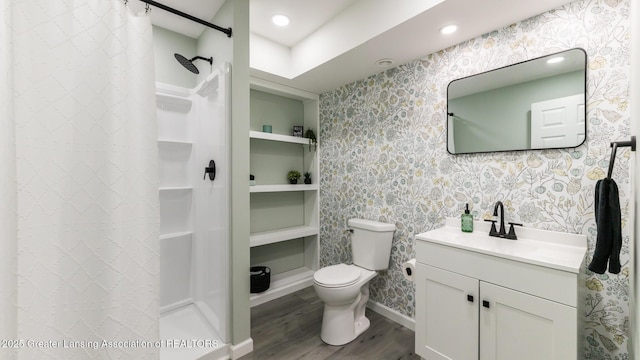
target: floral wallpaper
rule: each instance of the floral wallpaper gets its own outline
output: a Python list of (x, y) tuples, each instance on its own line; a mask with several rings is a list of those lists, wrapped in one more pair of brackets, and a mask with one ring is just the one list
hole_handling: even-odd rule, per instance
[[(506, 27), (321, 95), (320, 101), (321, 185), (321, 266), (351, 261), (349, 237), (345, 231), (348, 218), (357, 217), (393, 223), (397, 226), (389, 268), (371, 281), (371, 299), (410, 317), (414, 314), (414, 285), (403, 278), (400, 264), (414, 256), (415, 235), (444, 225), (445, 217), (459, 217), (468, 202), (476, 219), (490, 216), (496, 200), (504, 201), (507, 221), (523, 222), (526, 226), (587, 235), (591, 255), (595, 246), (594, 191), (596, 181), (606, 176), (610, 152), (609, 141), (629, 139), (628, 79), (630, 70), (629, 0), (586, 0), (573, 2), (554, 10)], [(449, 155), (446, 150), (446, 86), (455, 79), (575, 47), (586, 49), (588, 55), (587, 98), (587, 140), (584, 145), (570, 149), (462, 155)], [(585, 318), (585, 359), (627, 359), (629, 276), (628, 219), (630, 200), (628, 148), (618, 152), (613, 176), (620, 189), (623, 223), (622, 271), (619, 275), (586, 273)]]

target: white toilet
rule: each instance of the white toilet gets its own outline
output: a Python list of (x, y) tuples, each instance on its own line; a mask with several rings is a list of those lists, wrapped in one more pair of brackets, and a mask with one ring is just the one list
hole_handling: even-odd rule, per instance
[(349, 219), (348, 224), (352, 231), (351, 241), (353, 265), (340, 264), (325, 267), (315, 272), (314, 277), (314, 288), (318, 296), (325, 303), (321, 333), (321, 339), (326, 343), (332, 345), (341, 345), (351, 342), (368, 328), (370, 324), (369, 320), (365, 317), (365, 309), (369, 296), (369, 281), (377, 275), (376, 270), (384, 270), (388, 268), (393, 235), (396, 225), (361, 219)]

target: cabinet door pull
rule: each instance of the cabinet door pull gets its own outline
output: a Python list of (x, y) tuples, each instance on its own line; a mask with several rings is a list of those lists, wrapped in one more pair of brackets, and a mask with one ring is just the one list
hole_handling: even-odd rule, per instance
[(488, 308), (490, 308), (490, 302), (486, 300), (483, 300), (483, 307)]
[(474, 301), (474, 296), (470, 294), (468, 294), (467, 297), (467, 301), (473, 303)]

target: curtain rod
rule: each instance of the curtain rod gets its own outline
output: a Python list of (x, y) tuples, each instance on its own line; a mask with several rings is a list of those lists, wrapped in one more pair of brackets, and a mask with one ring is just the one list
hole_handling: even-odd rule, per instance
[(195, 17), (180, 11), (157, 2), (152, 0), (138, 0), (150, 5), (155, 6), (161, 9), (172, 13), (198, 23), (222, 32), (226, 34), (230, 38), (232, 35), (232, 28), (224, 28), (208, 22)]

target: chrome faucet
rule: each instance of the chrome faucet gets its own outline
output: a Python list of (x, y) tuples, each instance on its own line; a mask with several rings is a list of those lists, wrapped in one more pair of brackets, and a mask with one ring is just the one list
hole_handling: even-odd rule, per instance
[(500, 222), (500, 226), (499, 230), (496, 230), (496, 226), (495, 224), (497, 220), (484, 220), (492, 222), (491, 228), (489, 234), (491, 236), (504, 238), (513, 240), (517, 240), (517, 236), (515, 232), (514, 225), (518, 226), (522, 226), (522, 223), (517, 223), (509, 222), (510, 228), (508, 234), (505, 230), (504, 213), (504, 206), (501, 201), (497, 201), (494, 207), (493, 216), (496, 217), (498, 216), (498, 209), (500, 209), (500, 216), (499, 214)]

